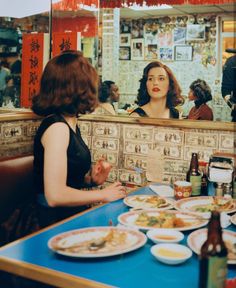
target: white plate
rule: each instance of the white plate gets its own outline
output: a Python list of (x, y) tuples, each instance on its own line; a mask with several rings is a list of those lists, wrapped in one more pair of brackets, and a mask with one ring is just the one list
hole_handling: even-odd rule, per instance
[(215, 199), (219, 199), (219, 201), (232, 201), (232, 206), (228, 209), (220, 209), (221, 212), (230, 213), (235, 212), (236, 210), (236, 200), (234, 199), (226, 199), (223, 197), (202, 196), (201, 196), (197, 197), (191, 197), (182, 199), (175, 202), (175, 207), (177, 210), (184, 211), (188, 211), (194, 213), (196, 213), (200, 215), (204, 215), (206, 217), (210, 217), (210, 212), (206, 212), (196, 211), (196, 208), (206, 208), (207, 205), (211, 206), (212, 208), (214, 207), (210, 205), (213, 204), (214, 197)]
[(236, 225), (236, 213), (233, 215), (232, 215), (230, 219), (233, 224)]
[[(200, 227), (205, 226), (208, 222), (209, 221), (193, 213), (186, 213), (178, 211), (167, 210), (163, 211), (145, 210), (141, 210), (139, 211), (132, 211), (119, 215), (118, 220), (121, 224), (138, 229), (144, 230), (144, 231), (157, 228), (162, 228), (173, 229), (181, 231), (185, 231), (199, 228)], [(145, 223), (141, 224), (139, 223), (135, 223), (138, 218), (138, 217), (143, 213), (149, 217), (153, 217), (152, 216), (160, 220), (160, 216), (165, 218), (169, 216), (169, 217), (173, 217), (175, 216), (178, 218), (182, 219), (187, 225), (171, 228), (165, 227), (165, 225), (161, 227), (150, 225)]]
[[(200, 250), (204, 242), (206, 241), (207, 237), (207, 229), (200, 229), (195, 231), (194, 231), (188, 236), (187, 241), (188, 245), (195, 253), (199, 255), (200, 254)], [(223, 237), (224, 241), (227, 241), (231, 243), (231, 244), (235, 244), (236, 242), (236, 232), (234, 232), (227, 230), (223, 230)], [(236, 260), (228, 260), (227, 263), (230, 264), (236, 264)]]
[[(172, 209), (174, 206), (174, 200), (166, 199), (162, 197), (155, 195), (132, 195), (127, 197), (123, 200), (126, 205), (133, 208), (137, 209), (150, 210), (159, 210), (157, 211)], [(159, 200), (163, 200), (163, 204), (167, 206), (161, 207), (161, 203), (159, 208), (158, 206), (158, 201), (161, 201)]]
[[(48, 247), (55, 252), (62, 255), (74, 257), (87, 258), (92, 258), (112, 256), (121, 254), (129, 252), (137, 249), (143, 246), (147, 242), (147, 237), (141, 232), (126, 228), (122, 227), (89, 227), (91, 228), (86, 228), (74, 230), (59, 234), (51, 238), (48, 242)], [(88, 248), (91, 243), (95, 241), (99, 241), (103, 240), (106, 236), (110, 236), (110, 240), (106, 240), (105, 245), (97, 250), (89, 250)], [(77, 252), (75, 248), (71, 248), (71, 246), (74, 246), (77, 245)]]

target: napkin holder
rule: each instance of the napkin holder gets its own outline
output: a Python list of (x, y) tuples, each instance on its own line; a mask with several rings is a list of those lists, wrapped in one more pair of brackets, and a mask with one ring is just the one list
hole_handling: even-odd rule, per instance
[(229, 157), (215, 156), (211, 156), (209, 161), (208, 172), (209, 181), (217, 183), (232, 183), (233, 179), (234, 169), (234, 159)]

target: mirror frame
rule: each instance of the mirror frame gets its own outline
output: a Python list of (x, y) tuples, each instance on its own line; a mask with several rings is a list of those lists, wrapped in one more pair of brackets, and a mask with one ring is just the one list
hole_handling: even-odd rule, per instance
[[(122, 123), (131, 124), (161, 126), (163, 126), (183, 129), (181, 128), (195, 129), (214, 130), (218, 130), (234, 132), (236, 131), (236, 126), (234, 122), (218, 122), (202, 120), (201, 121), (197, 120), (176, 119), (176, 120), (169, 119), (165, 119), (142, 117), (118, 116), (116, 115), (112, 116), (87, 114), (88, 115), (82, 115), (78, 118), (80, 122), (81, 121), (102, 122)], [(43, 117), (38, 116), (31, 111), (17, 111), (12, 110), (7, 113), (0, 113), (0, 122), (14, 121), (29, 120), (39, 120)]]

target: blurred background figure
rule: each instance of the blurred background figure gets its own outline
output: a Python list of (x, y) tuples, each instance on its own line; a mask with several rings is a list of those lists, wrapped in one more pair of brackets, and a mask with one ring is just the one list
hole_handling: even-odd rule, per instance
[[(236, 79), (236, 55), (233, 55), (227, 59), (224, 65), (223, 70), (222, 83), (221, 90), (222, 96), (226, 102), (229, 107), (230, 107), (232, 111), (231, 114), (232, 118), (232, 122), (236, 122), (236, 83), (235, 85)], [(226, 52), (231, 53), (236, 53), (236, 49), (226, 49)]]
[(107, 114), (116, 115), (117, 113), (119, 97), (120, 97), (119, 90), (118, 86), (115, 83), (115, 82), (107, 80), (107, 81), (102, 82), (99, 89), (99, 95), (98, 93), (99, 100), (99, 104), (94, 113), (97, 114)]
[(143, 72), (143, 76), (140, 81), (140, 85), (136, 102), (140, 106), (131, 112), (130, 116), (141, 117), (168, 118), (180, 118), (180, 113), (175, 107), (183, 103), (183, 98), (181, 95), (181, 89), (173, 73), (170, 68), (160, 62), (156, 61), (150, 63), (145, 67)]
[(188, 119), (197, 120), (213, 120), (213, 114), (212, 110), (206, 103), (211, 100), (212, 100), (212, 96), (210, 87), (209, 86), (204, 80), (198, 79), (197, 78), (190, 86), (190, 90), (188, 95), (189, 101), (194, 101), (195, 106), (191, 108), (190, 113), (189, 111)]
[(10, 70), (3, 66), (3, 62), (1, 60), (0, 62), (0, 107), (2, 106), (3, 102), (3, 94), (4, 90), (6, 87), (6, 78), (9, 74), (10, 76)]

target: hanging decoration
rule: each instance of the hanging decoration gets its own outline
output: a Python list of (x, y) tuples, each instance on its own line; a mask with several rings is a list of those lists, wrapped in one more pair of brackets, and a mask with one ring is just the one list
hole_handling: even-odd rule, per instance
[(117, 8), (128, 7), (134, 4), (136, 4), (142, 6), (144, 5), (149, 6), (161, 5), (165, 4), (170, 5), (215, 5), (224, 4), (235, 3), (235, 0), (63, 0), (54, 4), (53, 5), (53, 9), (57, 10), (66, 11), (76, 11), (80, 9), (83, 5), (104, 8)]

